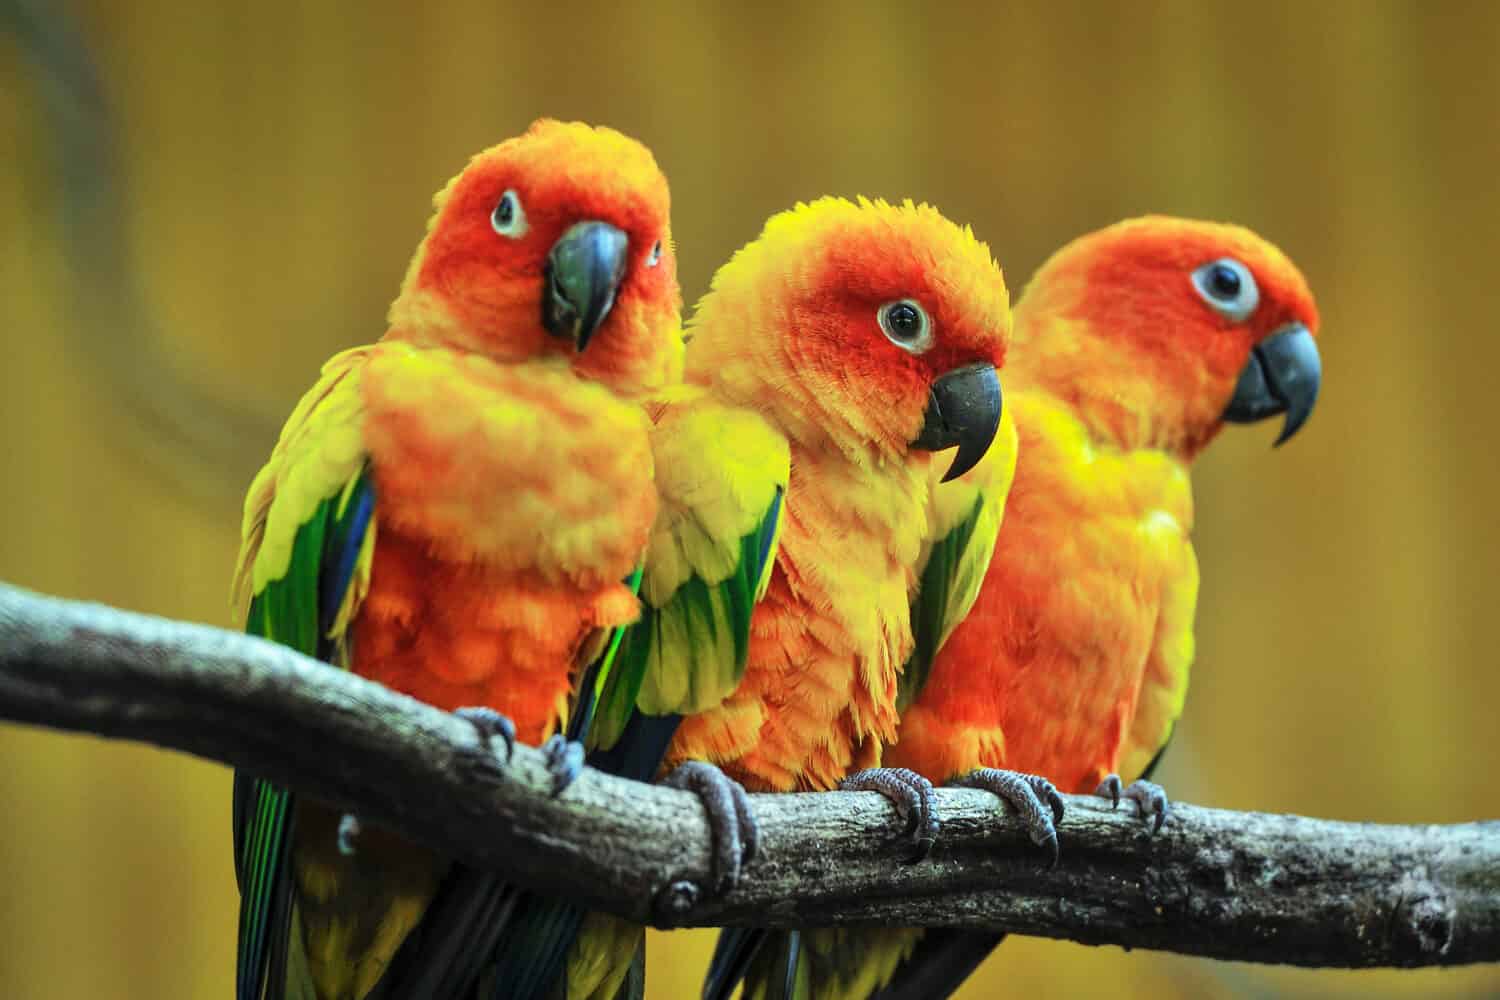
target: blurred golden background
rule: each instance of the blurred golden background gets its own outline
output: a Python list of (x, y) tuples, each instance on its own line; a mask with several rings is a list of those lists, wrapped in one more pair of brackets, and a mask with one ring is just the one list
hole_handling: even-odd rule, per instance
[[(951, 5), (514, 5), (485, 0), (438, 3), (74, 3), (3, 0), (0, 43), (0, 323), (0, 579), (49, 592), (224, 625), (242, 489), (325, 356), (376, 336), (437, 188), (475, 152), (545, 115), (611, 124), (649, 143), (671, 179), (684, 294), (694, 301), (713, 270), (774, 211), (825, 192), (928, 199), (987, 238), (1015, 288), (1065, 239), (1125, 216), (1160, 211), (1247, 223), (1280, 244), (1307, 273), (1324, 311), (1325, 396), (1307, 430), (1273, 454), (1274, 427), (1228, 431), (1199, 464), (1200, 654), (1187, 712), (1161, 776), (1175, 797), (1203, 804), (1361, 820), (1437, 823), (1500, 815), (1494, 645), (1500, 468), (1494, 453), (1500, 194), (1500, 4), (1478, 3), (1033, 2), (965, 11)], [(235, 921), (227, 769), (148, 748), (0, 726), (0, 997), (195, 998), (231, 995)], [(963, 996), (1500, 996), (1500, 970), (1341, 973), (1261, 968), (1044, 941), (1008, 941)], [(652, 998), (695, 996), (711, 935), (655, 935), (648, 978)], [(113, 121), (114, 157), (98, 130)]]

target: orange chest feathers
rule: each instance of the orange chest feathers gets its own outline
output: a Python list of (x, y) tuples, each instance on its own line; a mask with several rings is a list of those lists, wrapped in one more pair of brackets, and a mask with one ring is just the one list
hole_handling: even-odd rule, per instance
[(657, 508), (647, 427), (642, 410), (557, 366), (498, 364), (440, 349), (412, 350), (404, 356), (373, 360), (362, 384), (366, 407), (365, 438), (374, 471), (377, 527), (369, 593), (354, 623), (353, 670), (445, 709), (484, 704), (512, 717), (522, 740), (539, 743), (565, 716), (579, 656), (601, 629), (635, 620), (639, 605), (623, 582), (637, 567)]

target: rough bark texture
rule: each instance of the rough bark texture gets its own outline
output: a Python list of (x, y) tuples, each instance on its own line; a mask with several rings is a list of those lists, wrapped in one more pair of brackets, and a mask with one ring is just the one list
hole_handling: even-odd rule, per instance
[(221, 630), (56, 599), (0, 585), (0, 718), (153, 743), (245, 768), (353, 810), (469, 862), (492, 867), (524, 885), (570, 895), (595, 907), (662, 926), (732, 925), (809, 926), (852, 924), (964, 926), (1233, 959), (1318, 966), (1421, 966), (1500, 960), (1500, 821), (1435, 827), (1361, 824), (1177, 806), (1164, 829), (1153, 837), (1127, 805), (1071, 796), (1061, 829), (1062, 863), (1052, 871), (987, 792), (941, 790), (942, 832), (930, 859), (910, 866), (899, 861), (910, 848), (889, 804), (873, 792), (753, 796), (762, 831), (762, 853), (728, 897), (710, 900), (697, 888), (708, 875), (709, 831), (696, 799), (684, 792), (629, 782), (589, 770), (560, 797), (551, 798), (540, 753), (520, 746), (507, 766), (502, 743), (487, 748), (467, 722), (267, 642)]

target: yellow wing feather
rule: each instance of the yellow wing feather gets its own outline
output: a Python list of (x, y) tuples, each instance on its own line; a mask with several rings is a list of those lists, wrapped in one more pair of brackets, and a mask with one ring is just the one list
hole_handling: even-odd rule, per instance
[[(717, 704), (733, 689), (742, 666), (735, 654), (735, 629), (726, 606), (713, 589), (741, 568), (743, 538), (757, 529), (788, 482), (790, 462), (787, 441), (755, 413), (714, 401), (702, 388), (681, 385), (659, 396), (650, 406), (653, 421), (652, 442), (661, 504), (647, 549), (641, 595), (651, 607), (667, 611), (659, 617), (661, 641), (654, 644), (637, 705), (648, 714), (689, 714)], [(671, 613), (673, 598), (691, 577), (709, 587), (711, 624), (700, 615)], [(769, 579), (780, 522), (770, 553), (755, 583), (753, 598), (759, 600)], [(684, 650), (691, 650), (694, 668), (684, 669)]]
[[(361, 423), (362, 409), (358, 377), (373, 348), (368, 346), (341, 352), (326, 363), (317, 382), (302, 398), (286, 423), (267, 463), (257, 474), (247, 494), (242, 527), (242, 544), (234, 576), (233, 603), (236, 622), (243, 624), (251, 599), (271, 582), (283, 578), (289, 567), (297, 532), (322, 502), (343, 492), (341, 504), (347, 502), (349, 489), (365, 460)], [(334, 628), (342, 631), (367, 589), (375, 533), (373, 522), (365, 537), (354, 579)]]

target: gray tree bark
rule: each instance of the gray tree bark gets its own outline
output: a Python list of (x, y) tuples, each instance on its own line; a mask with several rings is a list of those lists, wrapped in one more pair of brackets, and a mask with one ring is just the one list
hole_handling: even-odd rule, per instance
[(910, 846), (890, 804), (873, 792), (752, 796), (762, 831), (762, 850), (733, 892), (715, 900), (700, 889), (709, 875), (710, 831), (693, 795), (587, 771), (559, 797), (552, 797), (540, 752), (521, 745), (507, 764), (504, 745), (487, 746), (464, 720), (252, 636), (38, 595), (0, 584), (0, 718), (156, 744), (237, 766), (350, 810), (464, 861), (495, 869), (521, 885), (572, 897), (592, 907), (658, 926), (757, 925), (774, 927), (856, 925), (969, 927), (1248, 961), (1346, 967), (1447, 965), (1500, 960), (1500, 822), (1393, 827), (1175, 805), (1166, 826), (1154, 836), (1126, 802), (1114, 812), (1104, 800), (1070, 796), (1061, 826), (1062, 862), (1053, 871), (994, 797), (975, 790), (940, 790), (943, 826), (936, 850), (923, 863), (902, 863)]

